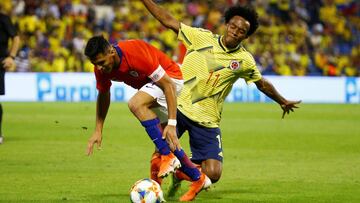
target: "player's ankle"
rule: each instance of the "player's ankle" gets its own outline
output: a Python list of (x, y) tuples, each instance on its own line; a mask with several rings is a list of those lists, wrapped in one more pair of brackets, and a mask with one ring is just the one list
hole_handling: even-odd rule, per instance
[(188, 181), (192, 181), (190, 177), (185, 174), (185, 173), (180, 170), (176, 170), (174, 174), (176, 179), (178, 179), (180, 181), (184, 180)]

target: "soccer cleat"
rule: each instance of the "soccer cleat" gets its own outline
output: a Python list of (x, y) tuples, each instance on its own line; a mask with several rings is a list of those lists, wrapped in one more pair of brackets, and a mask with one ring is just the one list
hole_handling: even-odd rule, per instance
[(159, 152), (154, 152), (151, 159), (150, 176), (151, 179), (155, 181), (156, 181), (160, 186), (162, 182), (162, 178), (159, 178), (158, 175), (161, 162), (161, 156)]
[(3, 142), (3, 138), (0, 134), (0, 144), (4, 143)]
[(190, 201), (194, 200), (196, 196), (202, 189), (206, 189), (210, 187), (211, 183), (211, 180), (203, 173), (201, 173), (201, 176), (199, 180), (195, 181), (194, 180), (190, 186), (189, 190), (181, 197), (180, 197), (179, 201), (183, 202)]
[(185, 174), (184, 172), (179, 169), (180, 170), (176, 170), (172, 177), (172, 183), (171, 181), (170, 186), (167, 195), (168, 197), (172, 197), (175, 196), (176, 192), (179, 191), (179, 190), (181, 186), (181, 181), (185, 180), (190, 182), (192, 181), (190, 177)]
[(158, 175), (158, 177), (162, 178), (167, 177), (170, 173), (175, 172), (175, 170), (181, 167), (180, 161), (177, 159), (173, 153), (171, 153), (167, 155), (161, 155), (161, 163)]

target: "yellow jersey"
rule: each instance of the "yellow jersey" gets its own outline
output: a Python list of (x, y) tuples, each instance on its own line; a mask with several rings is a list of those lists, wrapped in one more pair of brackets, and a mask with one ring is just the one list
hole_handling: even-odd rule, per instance
[(230, 92), (237, 79), (242, 78), (248, 83), (257, 81), (261, 79), (261, 73), (257, 68), (253, 56), (240, 44), (234, 49), (227, 49), (222, 42), (222, 36), (215, 34), (208, 30), (196, 28), (181, 24), (179, 29), (178, 38), (188, 49), (181, 68), (184, 79), (184, 86), (182, 91), (177, 100), (179, 110), (190, 119), (203, 126), (211, 128), (219, 127), (223, 105), (226, 97)]

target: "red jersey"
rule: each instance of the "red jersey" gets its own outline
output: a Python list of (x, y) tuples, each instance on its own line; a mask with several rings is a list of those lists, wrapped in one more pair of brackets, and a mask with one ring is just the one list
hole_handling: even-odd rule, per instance
[(110, 73), (105, 73), (94, 67), (94, 71), (96, 79), (96, 86), (99, 92), (105, 92), (109, 90), (111, 86), (111, 81), (123, 82), (128, 85), (136, 89), (139, 89), (147, 83), (153, 81), (155, 82), (161, 78), (156, 78), (156, 72), (160, 68), (164, 69), (168, 76), (175, 79), (182, 79), (182, 74), (179, 66), (165, 54), (151, 45), (141, 40), (127, 40), (125, 41), (118, 42), (117, 46), (114, 46), (120, 58), (120, 63), (118, 68), (114, 68)]

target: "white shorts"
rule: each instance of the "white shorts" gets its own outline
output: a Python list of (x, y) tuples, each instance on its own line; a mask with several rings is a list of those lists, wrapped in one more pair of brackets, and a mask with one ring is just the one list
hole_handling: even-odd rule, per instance
[[(165, 95), (162, 89), (159, 87), (154, 83), (151, 82), (144, 85), (144, 86), (139, 89), (139, 91), (143, 91), (151, 96), (156, 100), (159, 105), (160, 106), (156, 107), (152, 108), (152, 109), (158, 117), (159, 118), (161, 123), (165, 123), (168, 119), (167, 104)], [(182, 90), (184, 81), (182, 80), (175, 79), (171, 78), (174, 83), (175, 83), (176, 89), (176, 96), (178, 96)]]

